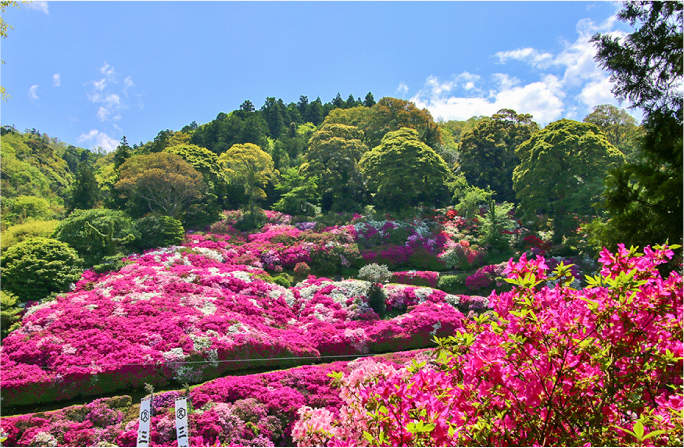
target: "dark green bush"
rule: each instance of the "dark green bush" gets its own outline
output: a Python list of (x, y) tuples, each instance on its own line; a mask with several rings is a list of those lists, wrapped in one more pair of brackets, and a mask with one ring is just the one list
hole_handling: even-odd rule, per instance
[(18, 297), (10, 292), (4, 291), (0, 291), (0, 338), (4, 339), (9, 332), (13, 330), (13, 326), (19, 321), (21, 313), (21, 307), (18, 306)]
[(132, 243), (136, 240), (135, 230), (131, 219), (125, 212), (107, 209), (94, 209), (90, 210), (75, 210), (64, 220), (60, 223), (55, 234), (55, 238), (70, 245), (83, 258), (85, 265), (89, 267), (102, 262), (105, 257), (128, 252), (132, 249)]
[(290, 288), (292, 286), (293, 278), (292, 276), (286, 273), (282, 273), (271, 277), (271, 282), (277, 284), (286, 288)]
[(238, 230), (244, 232), (252, 230), (256, 230), (261, 229), (268, 219), (265, 214), (262, 210), (257, 210), (254, 214), (247, 212), (243, 213), (241, 217), (237, 221), (233, 227)]
[(80, 278), (82, 261), (74, 249), (67, 244), (57, 240), (37, 237), (25, 240), (6, 250), (0, 260), (2, 267), (2, 289), (14, 294), (23, 302), (30, 300), (39, 300), (55, 292), (67, 291), (71, 283), (75, 282)]
[(465, 281), (468, 276), (467, 272), (462, 274), (440, 276), (437, 285), (438, 289), (442, 290), (448, 293), (461, 293), (470, 291), (465, 287)]
[(134, 246), (139, 251), (156, 248), (182, 244), (185, 236), (185, 231), (182, 224), (179, 220), (164, 215), (156, 214), (150, 214), (135, 221), (133, 225), (134, 229), (141, 237), (135, 241)]

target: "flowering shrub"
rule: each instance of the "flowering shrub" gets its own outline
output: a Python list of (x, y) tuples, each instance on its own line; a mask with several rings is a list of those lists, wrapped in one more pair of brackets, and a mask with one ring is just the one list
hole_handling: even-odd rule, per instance
[(439, 254), (439, 259), (444, 263), (447, 268), (463, 269), (467, 269), (474, 266), (480, 265), (484, 259), (484, 254), (474, 247), (471, 246), (468, 240), (462, 240), (456, 244), (452, 242), (446, 245), (446, 250)]
[(642, 255), (621, 245), (616, 255), (604, 250), (599, 261), (604, 265), (600, 274), (590, 279), (588, 289), (576, 290), (569, 287), (572, 277), (570, 269), (560, 264), (553, 275), (560, 280), (556, 288), (539, 287), (547, 278), (545, 259), (510, 261), (505, 271), (514, 285), (513, 291), (494, 296), (494, 314), (484, 314), (450, 337), (440, 341), (436, 367), (417, 363), (408, 368), (369, 365), (346, 374), (338, 374), (344, 406), (334, 415), (302, 407), (293, 434), (298, 444), (338, 446), (365, 445), (461, 446), (466, 445), (506, 446), (564, 446), (682, 445), (682, 278), (676, 271), (663, 280), (656, 267), (674, 255), (668, 247), (645, 248)]
[(424, 286), (428, 286), (432, 288), (436, 288), (439, 276), (439, 272), (429, 271), (404, 271), (400, 272), (396, 272), (392, 273), (391, 282), (409, 285)]
[(498, 280), (503, 274), (506, 265), (501, 264), (499, 265), (491, 265), (485, 266), (479, 269), (473, 274), (466, 278), (466, 287), (471, 290), (475, 291), (487, 288), (493, 287), (495, 284), (501, 286), (501, 282)]

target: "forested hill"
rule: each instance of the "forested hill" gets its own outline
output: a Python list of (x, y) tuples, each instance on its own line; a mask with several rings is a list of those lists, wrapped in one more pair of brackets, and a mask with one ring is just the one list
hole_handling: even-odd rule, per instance
[[(354, 212), (370, 205), (379, 210), (399, 210), (421, 205), (431, 207), (454, 206), (465, 213), (492, 200), (506, 209), (516, 209), (516, 216), (537, 227), (546, 221), (554, 230), (554, 243), (561, 243), (585, 223), (593, 233), (593, 246), (615, 245), (617, 241), (605, 225), (610, 215), (601, 201), (607, 172), (627, 162), (640, 164), (639, 144), (646, 131), (625, 110), (609, 105), (598, 106), (581, 122), (563, 119), (542, 128), (525, 112), (502, 109), (490, 117), (479, 116), (463, 121), (436, 121), (429, 112), (406, 100), (388, 97), (376, 101), (370, 91), (363, 99), (338, 95), (328, 103), (303, 96), (294, 104), (269, 96), (258, 110), (249, 99), (232, 112), (219, 112), (215, 119), (205, 124), (190, 123), (179, 130), (161, 129), (153, 140), (130, 145), (124, 136), (114, 152), (93, 151), (69, 145), (34, 129), (21, 132), (9, 126), (2, 127), (2, 229), (32, 220), (60, 220), (76, 209), (106, 208), (121, 210), (136, 219), (152, 212), (177, 217), (187, 229), (202, 229), (219, 219), (220, 210), (270, 208), (294, 215), (313, 216), (321, 212)], [(173, 173), (176, 187), (183, 185), (185, 198), (173, 204), (158, 204), (140, 194), (142, 184), (151, 182), (152, 170)], [(634, 239), (623, 233), (621, 242), (664, 241), (678, 223), (660, 223)], [(547, 148), (552, 148), (542, 155), (535, 147)], [(579, 142), (580, 151), (568, 149)], [(546, 163), (550, 160), (561, 160), (560, 165)], [(250, 168), (240, 168), (249, 159)], [(174, 161), (177, 156), (185, 165)]]

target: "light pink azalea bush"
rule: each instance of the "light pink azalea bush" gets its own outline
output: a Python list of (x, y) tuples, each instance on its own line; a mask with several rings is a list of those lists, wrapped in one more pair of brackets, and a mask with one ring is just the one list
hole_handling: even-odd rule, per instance
[(337, 374), (344, 406), (338, 411), (302, 407), (292, 435), (300, 446), (452, 446), (473, 445), (496, 446), (571, 446), (682, 445), (682, 277), (674, 271), (664, 280), (656, 268), (674, 254), (668, 247), (645, 248), (642, 255), (621, 245), (616, 255), (604, 250), (599, 261), (604, 265), (599, 275), (588, 280), (589, 286), (579, 291), (570, 287), (573, 279), (570, 268), (560, 264), (553, 275), (557, 281), (555, 288), (546, 287), (547, 267), (544, 258), (511, 260), (505, 270), (514, 286), (513, 291), (490, 296), (495, 312), (480, 315), (461, 332), (440, 341), (439, 355), (433, 364), (399, 368), (368, 363), (347, 374)]

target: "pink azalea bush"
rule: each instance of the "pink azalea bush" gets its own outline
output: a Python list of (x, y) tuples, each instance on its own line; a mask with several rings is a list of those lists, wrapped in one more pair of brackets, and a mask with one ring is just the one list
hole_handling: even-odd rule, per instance
[(441, 340), (437, 358), (431, 365), (417, 363), (410, 367), (364, 365), (348, 374), (338, 373), (344, 407), (326, 412), (302, 406), (292, 434), (299, 445), (334, 446), (451, 446), (474, 445), (497, 446), (567, 446), (682, 445), (682, 359), (682, 278), (676, 271), (662, 279), (656, 267), (674, 255), (668, 247), (645, 248), (642, 255), (621, 245), (616, 255), (604, 250), (599, 261), (604, 265), (599, 275), (588, 280), (588, 288), (580, 290), (569, 287), (573, 279), (570, 268), (560, 264), (552, 276), (559, 280), (553, 289), (545, 285), (548, 270), (544, 258), (511, 260), (505, 268), (514, 290), (489, 297), (494, 304), (493, 313), (483, 314), (448, 338)]
[(391, 282), (419, 286), (428, 286), (436, 289), (439, 276), (439, 273), (434, 271), (402, 271), (400, 272), (394, 272), (390, 280)]
[(466, 287), (471, 290), (475, 291), (487, 288), (492, 288), (495, 284), (500, 286), (500, 282), (498, 279), (502, 277), (505, 267), (502, 263), (501, 265), (488, 265), (480, 268), (473, 274), (466, 278)]

